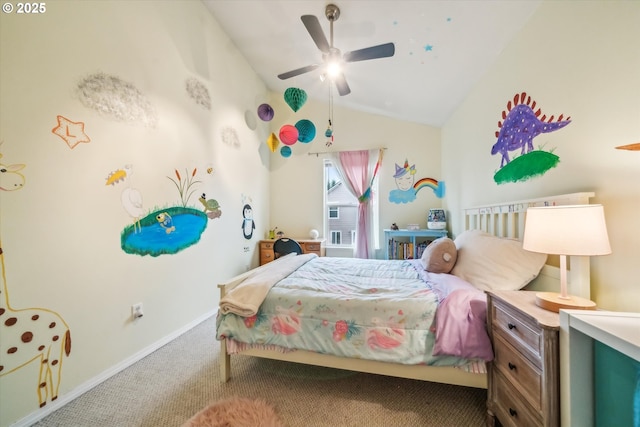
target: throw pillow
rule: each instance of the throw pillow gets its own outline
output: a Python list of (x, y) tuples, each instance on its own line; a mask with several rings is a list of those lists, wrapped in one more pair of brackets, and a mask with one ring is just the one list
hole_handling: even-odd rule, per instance
[(453, 240), (447, 237), (441, 237), (430, 243), (424, 251), (421, 260), (424, 269), (433, 273), (449, 273), (455, 265), (457, 257), (457, 251), (456, 246)]

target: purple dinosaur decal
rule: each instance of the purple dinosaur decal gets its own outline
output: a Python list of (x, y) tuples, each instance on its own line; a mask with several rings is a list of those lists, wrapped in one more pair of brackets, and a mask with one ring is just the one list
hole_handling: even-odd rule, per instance
[(536, 103), (525, 92), (514, 95), (513, 102), (510, 100), (507, 104), (507, 109), (502, 111), (502, 118), (505, 122), (499, 121), (498, 123), (499, 131), (496, 131), (495, 135), (498, 139), (492, 148), (491, 153), (493, 155), (500, 153), (502, 156), (500, 168), (510, 162), (509, 151), (521, 149), (521, 154), (527, 153), (533, 150), (533, 138), (542, 133), (546, 133), (555, 131), (564, 127), (571, 122), (570, 117), (567, 117), (564, 121), (562, 113), (558, 118), (556, 122), (553, 122), (554, 116), (547, 118), (545, 114), (540, 117), (541, 113), (540, 107), (536, 110)]

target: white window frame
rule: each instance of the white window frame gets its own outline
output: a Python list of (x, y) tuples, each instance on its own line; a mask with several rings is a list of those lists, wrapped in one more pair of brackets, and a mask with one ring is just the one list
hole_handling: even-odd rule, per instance
[[(326, 174), (327, 170), (327, 163), (332, 164), (331, 159), (324, 159), (322, 164), (323, 170), (323, 235), (328, 237), (326, 244), (328, 247), (345, 248), (354, 248), (354, 243), (347, 245), (346, 244), (334, 245), (332, 243), (331, 233), (333, 232), (329, 227), (329, 208), (330, 206), (327, 201), (327, 190), (326, 186), (327, 182), (327, 178)], [(373, 200), (373, 215), (372, 226), (375, 230), (374, 235), (374, 247), (377, 251), (380, 249), (379, 226), (379, 203), (378, 199), (379, 195), (379, 179), (375, 179), (372, 191), (374, 195)], [(350, 231), (351, 233), (351, 241), (355, 243), (356, 229)], [(357, 200), (354, 206), (358, 205)], [(338, 218), (330, 218), (334, 220)], [(335, 206), (339, 209), (339, 206)]]

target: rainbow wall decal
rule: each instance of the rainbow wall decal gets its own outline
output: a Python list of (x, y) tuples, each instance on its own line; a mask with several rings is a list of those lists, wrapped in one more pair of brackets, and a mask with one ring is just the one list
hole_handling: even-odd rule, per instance
[(443, 181), (439, 181), (433, 178), (422, 178), (415, 183), (413, 187), (416, 193), (423, 188), (428, 187), (432, 189), (438, 198), (443, 198), (445, 193), (445, 184)]

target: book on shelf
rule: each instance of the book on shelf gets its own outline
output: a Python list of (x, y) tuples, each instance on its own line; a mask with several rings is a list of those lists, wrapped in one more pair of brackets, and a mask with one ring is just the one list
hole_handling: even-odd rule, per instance
[(396, 259), (400, 260), (413, 259), (420, 259), (424, 251), (430, 242), (426, 241), (414, 244), (413, 242), (401, 241), (392, 238), (388, 240), (389, 250), (389, 259)]

